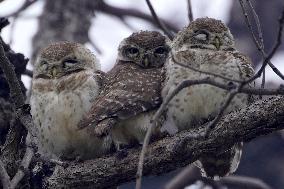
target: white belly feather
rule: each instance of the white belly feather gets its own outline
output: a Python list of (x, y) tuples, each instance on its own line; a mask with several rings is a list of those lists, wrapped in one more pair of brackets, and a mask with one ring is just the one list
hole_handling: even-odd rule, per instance
[(79, 156), (84, 159), (96, 157), (104, 153), (110, 148), (110, 138), (100, 139), (90, 134), (86, 129), (80, 130), (77, 129), (77, 124), (82, 118), (82, 116), (88, 112), (92, 104), (94, 98), (98, 95), (99, 89), (97, 83), (91, 74), (90, 77), (80, 86), (74, 90), (64, 90), (60, 92), (53, 90), (45, 92), (41, 92), (34, 89), (31, 99), (31, 112), (36, 125), (37, 126), (38, 136), (42, 146), (42, 150), (45, 155), (55, 154), (57, 157), (62, 156), (71, 158)]

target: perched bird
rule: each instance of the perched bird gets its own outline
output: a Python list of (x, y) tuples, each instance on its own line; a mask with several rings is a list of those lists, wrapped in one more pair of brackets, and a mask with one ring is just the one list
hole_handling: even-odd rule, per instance
[(32, 93), (30, 101), (31, 107), (31, 112), (34, 122), (37, 127), (37, 137), (40, 142), (40, 153), (47, 157), (66, 158), (71, 159), (79, 157), (82, 159), (87, 159), (100, 156), (108, 151), (112, 145), (112, 141), (110, 137), (100, 138), (95, 137), (86, 130), (78, 131), (77, 126), (83, 115), (89, 111), (95, 99), (100, 92), (103, 74), (99, 72), (100, 64), (94, 55), (82, 45), (71, 42), (58, 42), (50, 45), (43, 49), (39, 54), (35, 62), (34, 73), (32, 83)]
[(161, 96), (162, 84), (165, 74), (163, 67), (165, 61), (168, 55), (169, 47), (166, 42), (166, 37), (155, 31), (141, 31), (131, 35), (122, 41), (119, 46), (117, 60), (115, 65), (106, 75), (107, 79), (104, 84), (104, 88), (99, 95), (90, 111), (83, 120), (78, 124), (82, 128), (88, 126), (94, 126), (95, 129), (94, 134), (100, 136), (108, 135), (111, 131), (112, 138), (116, 144), (125, 144), (142, 143), (145, 134), (149, 125), (155, 109), (158, 108), (162, 101)]
[[(172, 51), (172, 55), (166, 63), (166, 80), (162, 93), (163, 99), (180, 83), (185, 80), (195, 80), (204, 78), (209, 76), (216, 81), (221, 83), (230, 84), (230, 82), (223, 79), (198, 72), (174, 63), (176, 61), (192, 67), (199, 70), (217, 74), (233, 79), (242, 81), (247, 79), (253, 75), (254, 71), (251, 65), (251, 61), (247, 57), (236, 50), (234, 39), (228, 28), (221, 21), (210, 18), (199, 18), (194, 21), (187, 27), (180, 31), (174, 39), (171, 45)], [(225, 90), (206, 84), (192, 86), (184, 89), (173, 98), (168, 105), (166, 125), (173, 126), (172, 130), (178, 131), (188, 129), (199, 127), (201, 121), (216, 116), (226, 97), (229, 92)], [(234, 172), (240, 163), (242, 143), (234, 145), (230, 150), (224, 152), (221, 148), (219, 152), (206, 154), (197, 161), (203, 173), (203, 176), (214, 178), (222, 177)], [(245, 106), (249, 103), (249, 96), (244, 94), (237, 94), (226, 111), (227, 113)]]

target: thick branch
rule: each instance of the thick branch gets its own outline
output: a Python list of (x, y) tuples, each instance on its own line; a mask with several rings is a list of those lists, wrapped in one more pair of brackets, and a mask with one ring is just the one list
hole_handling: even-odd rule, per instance
[[(284, 96), (279, 97), (273, 97), (266, 100), (256, 102), (252, 105), (237, 112), (233, 112), (226, 116), (224, 116), (210, 134), (207, 139), (194, 139), (182, 141), (189, 135), (196, 131), (186, 131), (179, 133), (172, 137), (167, 137), (159, 141), (152, 143), (148, 148), (148, 152), (145, 159), (144, 170), (144, 175), (159, 174), (168, 172), (184, 166), (197, 160), (203, 153), (214, 152), (221, 149), (224, 150), (228, 149), (234, 144), (243, 141), (247, 142), (259, 136), (268, 134), (274, 131), (279, 130), (284, 128)], [(73, 163), (65, 169), (59, 167), (52, 177), (46, 180), (47, 185), (51, 188), (57, 187), (72, 188), (106, 188), (124, 183), (135, 179), (135, 175), (137, 168), (138, 159), (141, 148), (136, 149), (129, 149), (127, 157), (121, 160), (117, 160), (116, 155), (87, 161), (83, 163)], [(185, 144), (179, 148), (180, 143)]]

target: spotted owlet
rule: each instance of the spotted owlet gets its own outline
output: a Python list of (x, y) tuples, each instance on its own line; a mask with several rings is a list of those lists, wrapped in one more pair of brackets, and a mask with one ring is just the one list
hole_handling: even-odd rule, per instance
[(166, 43), (166, 38), (158, 32), (152, 31), (141, 31), (131, 35), (120, 43), (118, 51), (118, 57), (115, 66), (107, 74), (107, 80), (103, 90), (92, 107), (90, 112), (80, 124), (83, 127), (94, 124), (96, 135), (105, 135), (111, 130), (112, 138), (116, 144), (130, 144), (133, 142), (142, 142), (145, 134), (149, 125), (155, 109), (161, 104), (161, 93), (162, 87), (161, 85), (165, 75), (163, 68), (164, 63), (168, 55), (169, 47)]
[[(175, 61), (188, 65), (196, 69), (221, 75), (236, 80), (245, 80), (252, 76), (254, 72), (251, 65), (251, 61), (245, 56), (236, 50), (233, 37), (229, 30), (221, 21), (210, 18), (198, 18), (179, 33), (172, 42), (172, 50), (174, 58), (170, 57), (166, 64), (166, 74), (167, 76), (162, 94), (163, 98), (176, 87), (180, 83), (185, 80), (192, 80), (201, 79), (210, 76), (188, 68), (183, 67), (175, 63)], [(201, 120), (216, 116), (222, 104), (226, 98), (228, 91), (210, 85), (202, 84), (183, 89), (180, 93), (173, 98), (169, 104), (167, 112), (167, 125), (175, 126), (175, 131), (194, 128), (200, 124)], [(204, 154), (197, 162), (204, 176), (215, 178), (222, 177), (234, 172), (238, 166), (240, 160), (242, 143), (234, 145), (230, 150), (225, 152)], [(233, 100), (227, 109), (226, 113), (248, 105), (249, 97), (243, 94), (238, 94)], [(216, 81), (227, 84), (230, 82), (219, 78), (212, 76), (210, 77)]]
[(78, 131), (77, 125), (82, 116), (88, 112), (96, 97), (99, 93), (102, 73), (99, 73), (100, 65), (97, 59), (90, 51), (80, 44), (69, 42), (59, 42), (50, 45), (40, 52), (35, 63), (33, 80), (32, 81), (31, 112), (34, 122), (37, 127), (37, 132), (40, 143), (40, 152), (47, 157), (73, 158), (78, 157), (85, 159), (96, 157), (107, 152), (111, 145), (111, 141), (110, 137), (100, 138), (95, 137), (85, 130)]

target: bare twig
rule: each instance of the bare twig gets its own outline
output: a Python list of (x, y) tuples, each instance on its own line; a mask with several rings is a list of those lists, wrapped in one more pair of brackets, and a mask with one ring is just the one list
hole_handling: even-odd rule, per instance
[(263, 35), (260, 22), (259, 19), (259, 18), (250, 0), (246, 0), (249, 5), (250, 8), (253, 14), (254, 19), (257, 26), (258, 34), (259, 43), (261, 48), (264, 48)]
[(193, 20), (193, 13), (192, 9), (191, 0), (187, 0), (188, 15), (188, 18), (191, 23)]
[(258, 73), (256, 78), (253, 79), (255, 79), (261, 76), (261, 74), (265, 68), (268, 63), (269, 65), (272, 69), (280, 78), (284, 80), (284, 75), (272, 64), (270, 60), (277, 50), (281, 44), (283, 27), (284, 23), (284, 11), (283, 9), (282, 14), (279, 20), (279, 26), (277, 38), (276, 43), (270, 53), (273, 55), (269, 58), (267, 57), (269, 57), (264, 50), (264, 46), (260, 45), (253, 31), (253, 29), (247, 13), (245, 9), (243, 0), (239, 0), (243, 13), (243, 14), (245, 17), (245, 21), (250, 32), (252, 36), (254, 42), (257, 48), (261, 53), (263, 57), (263, 62), (262, 66), (260, 70), (261, 70), (260, 74)]
[(160, 28), (164, 31), (167, 36), (172, 40), (174, 37), (174, 36), (167, 28), (164, 23), (160, 20), (155, 11), (150, 1), (151, 0), (146, 0), (146, 2), (154, 19), (159, 27)]
[(28, 76), (32, 78), (33, 76), (33, 71), (28, 69), (26, 69), (23, 74)]
[(4, 16), (5, 17), (17, 17), (18, 15), (29, 7), (36, 2), (38, 1), (36, 0), (26, 0), (20, 8), (14, 12)]
[[(129, 16), (139, 18), (147, 21), (155, 25), (157, 25), (156, 21), (155, 21), (151, 15), (147, 14), (144, 13), (136, 9), (132, 9), (128, 8), (128, 9), (116, 7), (112, 6), (108, 4), (103, 1), (96, 8), (96, 10), (112, 15), (116, 16), (119, 18), (123, 18)], [(174, 32), (178, 32), (179, 28), (173, 24), (165, 20), (161, 19), (165, 26)]]

